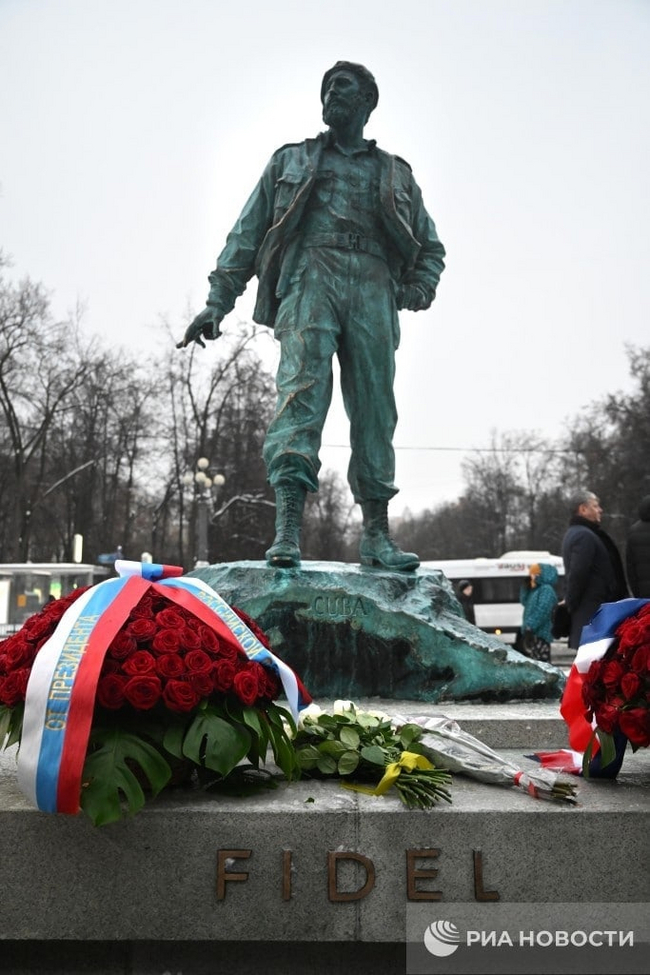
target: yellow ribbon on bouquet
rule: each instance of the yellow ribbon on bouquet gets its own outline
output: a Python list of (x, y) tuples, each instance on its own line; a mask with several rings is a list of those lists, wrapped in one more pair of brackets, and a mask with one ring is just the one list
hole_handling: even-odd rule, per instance
[(345, 782), (344, 786), (349, 789), (369, 795), (379, 796), (385, 794), (393, 785), (403, 771), (412, 771), (416, 769), (426, 770), (433, 769), (434, 765), (424, 756), (412, 752), (404, 751), (397, 762), (391, 763), (387, 766), (384, 775), (375, 788)]

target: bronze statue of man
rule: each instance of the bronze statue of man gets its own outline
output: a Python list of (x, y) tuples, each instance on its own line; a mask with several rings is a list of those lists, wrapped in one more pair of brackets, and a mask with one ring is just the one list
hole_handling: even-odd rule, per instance
[(388, 501), (398, 492), (394, 484), (395, 459), (392, 443), (397, 417), (393, 388), (399, 332), (398, 309), (421, 310), (431, 306), (443, 267), (445, 252), (407, 163), (363, 137), (364, 126), (379, 99), (374, 76), (362, 65), (340, 61), (325, 73), (320, 92), (327, 131), (300, 143), (286, 145), (275, 152), (229, 236), (211, 275), (207, 306), (188, 328), (181, 346), (220, 336), (219, 326), (254, 273), (259, 279), (254, 321), (273, 327), (282, 348), (277, 376), (277, 407), (267, 432), (263, 453), (268, 479), (276, 494), (276, 538), (266, 554), (270, 566), (292, 567), (300, 563), (299, 537), (306, 492), (317, 492), (321, 437), (332, 394), (332, 357), (338, 355), (343, 402), (350, 422), (351, 457), (347, 475), (355, 501), (361, 505), (364, 525), (360, 548), (360, 563), (403, 572), (419, 566), (418, 555), (401, 551), (388, 532)]

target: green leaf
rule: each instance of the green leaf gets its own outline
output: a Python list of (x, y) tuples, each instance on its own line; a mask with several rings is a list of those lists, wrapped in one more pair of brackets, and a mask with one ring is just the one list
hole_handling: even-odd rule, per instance
[(178, 720), (169, 724), (165, 731), (162, 741), (162, 747), (170, 754), (179, 759), (183, 759), (183, 741), (188, 725), (187, 721)]
[(338, 771), (339, 775), (343, 776), (351, 774), (357, 769), (360, 759), (359, 752), (352, 750), (343, 753), (338, 761)]
[(385, 750), (376, 745), (363, 747), (361, 750), (361, 757), (368, 762), (381, 766), (385, 766)]
[(299, 766), (294, 746), (288, 737), (283, 725), (277, 726), (271, 723), (270, 728), (270, 738), (275, 762), (284, 774), (288, 781), (291, 781), (299, 771)]
[(251, 733), (242, 725), (235, 725), (221, 717), (211, 705), (204, 710), (198, 712), (187, 730), (183, 743), (183, 755), (199, 765), (203, 765), (225, 776), (246, 756), (251, 744)]
[(153, 746), (132, 733), (115, 727), (95, 729), (92, 734), (83, 772), (83, 784), (80, 800), (81, 807), (95, 825), (102, 825), (124, 818), (123, 802), (129, 815), (133, 815), (144, 805), (145, 797), (143, 790), (133, 769), (134, 764), (149, 782), (153, 796), (157, 795), (170, 779), (171, 770), (167, 762)]
[(422, 729), (414, 724), (406, 724), (400, 729), (399, 738), (400, 743), (405, 750), (407, 750), (411, 744), (422, 736)]
[(7, 720), (7, 727), (4, 733), (8, 737), (3, 746), (3, 734), (0, 733), (0, 747), (8, 748), (20, 741), (22, 730), (24, 711), (24, 703), (22, 702), (13, 708), (7, 708), (3, 712), (3, 724), (5, 719)]
[(347, 749), (343, 743), (335, 739), (333, 740), (327, 740), (318, 745), (319, 752), (330, 755), (337, 760)]
[(613, 736), (610, 734), (605, 732), (600, 729), (596, 729), (601, 749), (601, 768), (604, 768), (616, 759), (616, 749)]
[(317, 767), (320, 772), (325, 775), (329, 775), (336, 774), (337, 770), (337, 763), (331, 756), (320, 754), (317, 763)]
[(296, 751), (296, 753), (298, 764), (301, 769), (308, 770), (316, 767), (320, 754), (319, 750), (315, 746), (309, 745), (305, 745)]
[(357, 749), (360, 743), (360, 737), (357, 731), (351, 727), (342, 727), (340, 733), (340, 740), (348, 749)]
[(8, 734), (11, 726), (12, 714), (12, 709), (7, 708), (5, 705), (0, 708), (0, 747), (2, 747), (5, 738)]

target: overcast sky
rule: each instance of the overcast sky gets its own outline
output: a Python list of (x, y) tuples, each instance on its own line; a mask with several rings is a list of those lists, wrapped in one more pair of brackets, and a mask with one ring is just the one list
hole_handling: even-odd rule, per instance
[[(365, 134), (409, 161), (449, 255), (435, 303), (429, 311), (403, 315), (396, 390), (400, 418), (396, 436), (399, 494), (390, 509), (393, 515), (454, 499), (462, 489), (460, 448), (488, 447), (493, 431), (533, 430), (556, 439), (569, 418), (606, 393), (631, 387), (624, 344), (649, 345), (650, 258), (650, 1), (640, 0), (305, 0), (0, 0), (0, 245), (13, 259), (12, 276), (28, 275), (50, 289), (54, 314), (62, 318), (81, 301), (86, 329), (145, 355), (163, 340), (160, 319), (177, 322), (177, 337), (184, 333), (188, 310), (200, 311), (207, 295), (207, 276), (237, 215), (274, 149), (322, 130), (319, 94), (322, 73), (340, 58), (365, 63), (376, 76), (381, 97)], [(347, 426), (338, 398), (324, 433), (323, 465), (345, 471)], [(232, 330), (252, 313), (254, 282), (222, 328)], [(276, 348), (267, 341), (265, 359), (274, 368)], [(219, 356), (218, 341), (202, 355)]]

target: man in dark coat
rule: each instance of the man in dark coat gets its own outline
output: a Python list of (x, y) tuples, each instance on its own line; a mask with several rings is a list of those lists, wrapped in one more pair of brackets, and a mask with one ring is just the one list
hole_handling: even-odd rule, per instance
[(359, 552), (361, 563), (399, 571), (414, 570), (419, 564), (417, 554), (402, 552), (388, 535), (388, 501), (396, 494), (393, 438), (397, 417), (394, 393), (395, 353), (399, 340), (398, 309), (422, 310), (431, 306), (444, 265), (445, 252), (408, 163), (363, 137), (364, 125), (379, 100), (375, 78), (363, 65), (338, 61), (324, 76), (320, 92), (327, 132), (276, 151), (232, 230), (212, 274), (207, 306), (187, 329), (182, 345), (219, 337), (219, 325), (254, 274), (259, 278), (254, 321), (273, 327), (281, 346), (276, 413), (268, 428), (263, 453), (268, 479), (276, 494), (276, 537), (266, 556), (271, 566), (292, 567), (300, 563), (299, 535), (306, 493), (317, 491), (321, 437), (332, 394), (332, 357), (339, 357), (343, 401), (350, 423), (351, 456), (347, 476), (356, 502), (362, 507), (364, 526)]
[(587, 490), (577, 494), (572, 503), (570, 525), (563, 539), (562, 553), (565, 569), (565, 601), (571, 617), (571, 630), (568, 644), (570, 648), (578, 649), (582, 629), (590, 620), (602, 603), (615, 601), (628, 595), (621, 557), (613, 540), (600, 526), (603, 510), (596, 495)]
[(650, 495), (643, 497), (638, 509), (639, 519), (632, 525), (628, 534), (626, 546), (626, 566), (628, 582), (632, 595), (639, 598), (650, 598)]

